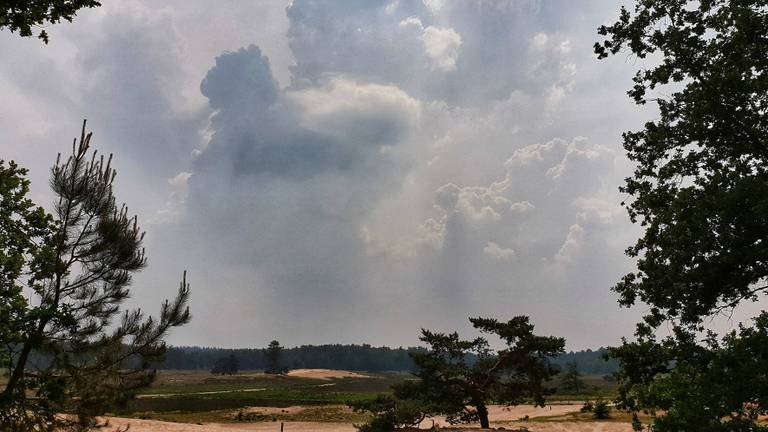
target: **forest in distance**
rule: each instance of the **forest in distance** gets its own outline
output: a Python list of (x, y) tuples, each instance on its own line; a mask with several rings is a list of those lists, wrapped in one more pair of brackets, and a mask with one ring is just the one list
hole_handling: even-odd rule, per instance
[[(393, 371), (413, 371), (414, 365), (410, 353), (426, 351), (420, 347), (397, 348), (383, 347), (376, 347), (366, 344), (328, 344), (326, 345), (306, 345), (290, 348), (284, 348), (282, 352), (282, 364), (291, 369), (331, 369), (374, 372)], [(238, 362), (240, 370), (263, 370), (267, 364), (264, 350), (256, 348), (238, 348), (238, 349), (190, 346), (168, 347), (165, 360), (156, 366), (163, 370), (211, 370), (219, 359), (234, 355)], [(570, 363), (577, 363), (579, 372), (591, 375), (603, 375), (615, 373), (618, 369), (618, 361), (604, 358), (608, 350), (601, 347), (595, 350), (589, 349), (564, 353), (553, 359), (552, 363), (563, 369)]]

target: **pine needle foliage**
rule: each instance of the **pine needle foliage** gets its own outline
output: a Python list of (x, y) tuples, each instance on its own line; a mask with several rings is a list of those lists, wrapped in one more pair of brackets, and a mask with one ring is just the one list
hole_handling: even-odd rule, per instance
[(162, 302), (158, 318), (148, 317), (140, 310), (127, 310), (121, 306), (129, 296), (133, 275), (148, 263), (142, 245), (144, 235), (135, 216), (130, 216), (125, 205), (117, 205), (112, 191), (116, 174), (110, 157), (104, 158), (91, 149), (91, 136), (84, 121), (81, 136), (73, 142), (71, 155), (65, 159), (59, 157), (51, 172), (50, 185), (57, 199), (51, 216), (25, 198), (29, 184), (15, 164), (0, 165), (0, 191), (3, 201), (0, 229), (4, 241), (0, 245), (0, 294), (0, 313), (12, 319), (0, 323), (2, 366), (8, 370), (8, 378), (0, 397), (0, 429), (17, 431), (88, 430), (97, 425), (95, 417), (130, 399), (136, 390), (149, 384), (155, 375), (151, 364), (162, 359), (166, 349), (164, 338), (172, 328), (183, 325), (191, 319), (187, 304), (190, 292), (184, 272), (175, 300)]

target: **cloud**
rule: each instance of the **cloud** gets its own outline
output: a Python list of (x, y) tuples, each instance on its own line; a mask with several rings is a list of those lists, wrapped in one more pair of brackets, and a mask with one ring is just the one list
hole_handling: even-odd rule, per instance
[(421, 108), (419, 101), (412, 98), (398, 87), (373, 84), (363, 84), (337, 77), (330, 80), (321, 87), (315, 87), (287, 93), (286, 97), (299, 106), (303, 113), (302, 126), (310, 130), (363, 146), (369, 145), (376, 146), (397, 143), (418, 122)]
[[(137, 279), (136, 304), (148, 308), (165, 295), (156, 286), (174, 286), (182, 265), (191, 271), (195, 320), (171, 342), (193, 344), (258, 345), (277, 337), (286, 344), (334, 342), (416, 343), (418, 327), (460, 329), (459, 316), (529, 314), (542, 331), (566, 336), (574, 348), (614, 342), (635, 320), (617, 309), (607, 290), (631, 264), (621, 253), (632, 237), (615, 188), (631, 168), (618, 145), (621, 131), (641, 124), (642, 114), (626, 101), (624, 88), (631, 85), (632, 65), (593, 61), (594, 28), (615, 14), (615, 5), (607, 0), (589, 4), (530, 1), (467, 2), (295, 0), (286, 5), (227, 2), (225, 6), (201, 7), (199, 1), (170, 0), (166, 8), (145, 0), (128, 0), (86, 13), (44, 49), (0, 35), (9, 58), (0, 67), (0, 120), (9, 142), (24, 142), (24, 146), (1, 144), (4, 155), (20, 158), (45, 176), (50, 156), (60, 150), (60, 136), (70, 136), (81, 115), (88, 115), (101, 149), (117, 153), (119, 194), (149, 223), (148, 250), (153, 265)], [(220, 316), (243, 316), (236, 322), (218, 320)], [(608, 329), (598, 324), (608, 320), (617, 324)]]
[(493, 242), (489, 241), (485, 247), (483, 248), (483, 252), (488, 256), (498, 261), (511, 261), (515, 259), (516, 254), (514, 250), (509, 248), (504, 248)]
[(497, 183), (487, 187), (466, 187), (462, 188), (454, 184), (450, 183), (439, 187), (435, 194), (435, 203), (439, 208), (447, 213), (456, 211), (461, 213), (472, 219), (483, 220), (499, 220), (502, 214), (511, 209), (513, 204), (502, 195), (507, 186), (503, 183)]
[(555, 260), (560, 263), (568, 264), (573, 262), (583, 250), (585, 231), (579, 224), (574, 224), (569, 227), (567, 236), (565, 240), (555, 256)]
[(424, 31), (422, 38), (425, 47), (426, 53), (430, 59), (433, 70), (448, 71), (454, 71), (456, 68), (456, 62), (459, 55), (462, 42), (460, 35), (451, 28), (444, 28), (429, 26)]

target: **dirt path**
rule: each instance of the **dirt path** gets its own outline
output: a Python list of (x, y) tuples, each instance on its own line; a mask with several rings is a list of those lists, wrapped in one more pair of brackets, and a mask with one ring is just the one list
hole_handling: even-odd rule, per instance
[[(173, 423), (145, 420), (123, 419), (111, 419), (111, 428), (105, 429), (105, 432), (110, 431), (117, 427), (130, 426), (130, 432), (276, 432), (280, 431), (280, 422), (267, 422), (243, 424), (211, 424), (199, 425), (180, 423)], [(631, 425), (612, 422), (561, 422), (529, 423), (504, 424), (507, 429), (517, 426), (524, 426), (532, 432), (631, 432)], [(337, 423), (297, 422), (284, 422), (283, 427), (284, 432), (356, 432), (356, 428), (349, 424)], [(475, 431), (480, 429), (467, 427), (466, 431)]]
[(268, 390), (265, 388), (250, 388), (248, 389), (239, 389), (229, 390), (213, 391), (191, 392), (173, 393), (169, 393), (147, 394), (139, 395), (136, 397), (140, 399), (159, 398), (165, 398), (177, 396), (196, 395), (202, 395), (221, 394), (226, 393), (249, 392), (256, 392)]
[[(580, 405), (553, 405), (542, 408), (527, 406), (508, 407), (498, 406), (489, 406), (489, 413), (492, 420), (491, 425), (497, 427), (502, 426), (508, 429), (524, 426), (532, 432), (631, 432), (631, 425), (614, 422), (576, 422), (572, 421), (522, 422), (516, 421), (526, 416), (529, 418), (559, 416), (578, 411)], [(103, 430), (107, 432), (119, 427), (130, 426), (130, 432), (279, 432), (281, 422), (191, 424), (185, 423), (172, 423), (149, 420), (110, 418), (111, 428)], [(314, 422), (283, 422), (283, 432), (357, 432), (353, 425), (346, 423)], [(307, 408), (298, 406), (279, 409), (283, 412), (298, 413)], [(433, 423), (429, 419), (422, 426), (425, 430)], [(249, 410), (275, 410), (277, 409), (253, 407)], [(436, 420), (436, 424), (447, 426), (444, 421)], [(467, 431), (479, 430), (477, 427), (467, 427)]]
[[(122, 429), (130, 425), (130, 432), (280, 432), (280, 422), (266, 422), (242, 424), (206, 424), (200, 425), (184, 423), (176, 423), (147, 420), (115, 418), (110, 418), (110, 426), (102, 430), (108, 432), (118, 428)], [(309, 432), (313, 431), (324, 432), (357, 432), (351, 424), (335, 423), (297, 422), (284, 422), (284, 432)]]

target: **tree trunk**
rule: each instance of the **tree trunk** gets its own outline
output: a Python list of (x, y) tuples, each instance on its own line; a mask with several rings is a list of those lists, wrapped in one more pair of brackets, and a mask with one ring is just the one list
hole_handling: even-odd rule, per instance
[(32, 348), (31, 344), (27, 342), (24, 346), (10, 376), (5, 388), (2, 395), (9, 398), (14, 392), (18, 383), (23, 377), (27, 360)]
[(490, 427), (489, 425), (488, 410), (484, 403), (479, 403), (476, 407), (478, 416), (480, 421), (481, 429), (489, 429)]

